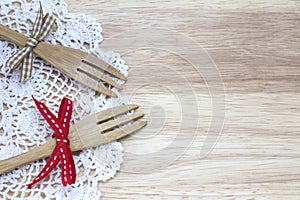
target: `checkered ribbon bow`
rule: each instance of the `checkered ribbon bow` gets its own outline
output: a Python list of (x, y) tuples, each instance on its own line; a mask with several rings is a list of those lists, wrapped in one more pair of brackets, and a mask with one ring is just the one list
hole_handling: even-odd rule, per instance
[(52, 136), (56, 138), (56, 145), (48, 161), (44, 167), (38, 175), (34, 179), (31, 183), (27, 185), (29, 189), (36, 183), (47, 176), (55, 167), (61, 160), (61, 165), (62, 171), (61, 175), (62, 183), (65, 186), (69, 184), (74, 184), (76, 180), (76, 170), (71, 148), (70, 147), (70, 142), (68, 138), (69, 128), (70, 121), (72, 113), (72, 101), (67, 98), (63, 98), (62, 102), (59, 109), (58, 115), (57, 117), (47, 108), (45, 104), (38, 101), (33, 97), (32, 97), (38, 109), (42, 115), (51, 127), (55, 132)]
[(43, 13), (42, 6), (40, 3), (40, 8), (32, 31), (30, 36), (25, 46), (10, 57), (6, 64), (6, 66), (14, 70), (15, 69), (23, 62), (21, 67), (20, 74), (20, 82), (21, 82), (31, 77), (32, 75), (33, 52), (33, 48), (37, 46), (37, 44), (45, 38), (50, 31), (50, 30), (55, 22), (55, 21), (54, 17), (48, 14), (46, 14), (43, 18)]

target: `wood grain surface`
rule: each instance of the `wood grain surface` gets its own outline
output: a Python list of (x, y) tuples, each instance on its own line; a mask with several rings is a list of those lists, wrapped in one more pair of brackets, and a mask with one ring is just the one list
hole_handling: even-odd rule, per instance
[[(134, 0), (110, 1), (88, 0), (67, 0), (70, 12), (86, 13), (94, 17), (102, 24), (104, 40), (100, 47), (105, 50), (119, 52), (130, 68), (128, 81), (121, 94), (135, 103), (140, 105), (150, 123), (146, 128), (132, 136), (121, 141), (124, 146), (124, 161), (120, 172), (112, 179), (99, 185), (103, 199), (280, 199), (300, 199), (300, 118), (299, 114), (300, 90), (300, 2), (296, 0), (277, 0), (271, 1), (263, 0), (227, 1), (223, 0), (205, 1), (188, 0), (184, 1), (140, 1)], [(179, 39), (188, 38), (207, 52), (219, 73), (224, 87), (225, 101), (224, 118), (221, 111), (214, 112), (213, 98), (205, 77), (181, 55), (180, 49), (187, 50), (190, 57), (202, 59), (204, 54), (199, 55), (199, 49), (190, 49), (188, 45)], [(183, 36), (168, 45), (180, 47), (175, 51), (169, 51), (158, 46), (139, 48), (139, 44), (130, 43), (141, 34), (147, 35), (146, 30), (160, 33), (161, 29)], [(216, 140), (206, 141), (212, 118), (220, 112), (219, 122), (224, 122), (222, 131)], [(194, 105), (189, 114), (181, 108), (187, 104)], [(200, 154), (205, 144), (209, 153), (205, 156)], [(156, 36), (167, 40), (169, 34)], [(145, 37), (145, 44), (151, 45), (151, 41)], [(125, 39), (121, 42), (117, 39), (119, 34)], [(175, 85), (178, 89), (172, 90)]]

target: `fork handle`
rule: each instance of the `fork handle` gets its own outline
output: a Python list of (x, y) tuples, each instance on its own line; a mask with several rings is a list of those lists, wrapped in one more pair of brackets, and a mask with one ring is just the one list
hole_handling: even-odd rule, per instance
[(29, 151), (25, 153), (3, 160), (0, 160), (0, 174), (9, 171), (18, 167), (35, 161), (50, 156), (56, 144), (56, 143), (55, 139), (52, 139), (40, 146), (36, 147)]
[(28, 37), (13, 30), (5, 26), (0, 24), (0, 34), (1, 38), (2, 38), (9, 41), (13, 42), (21, 46), (25, 46), (28, 39)]

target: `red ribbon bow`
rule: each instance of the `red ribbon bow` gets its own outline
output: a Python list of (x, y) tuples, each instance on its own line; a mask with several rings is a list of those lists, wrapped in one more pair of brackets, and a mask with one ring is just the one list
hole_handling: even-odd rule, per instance
[(76, 179), (76, 173), (75, 166), (70, 146), (70, 142), (68, 138), (69, 129), (70, 121), (72, 113), (72, 101), (65, 97), (63, 99), (59, 109), (58, 118), (47, 108), (45, 104), (38, 101), (32, 96), (33, 99), (39, 111), (51, 127), (55, 132), (52, 136), (56, 138), (56, 146), (51, 155), (48, 161), (44, 167), (38, 175), (34, 178), (33, 182), (27, 185), (29, 189), (36, 183), (47, 176), (55, 167), (60, 160), (62, 164), (62, 174), (61, 172), (62, 183), (64, 186), (75, 183)]

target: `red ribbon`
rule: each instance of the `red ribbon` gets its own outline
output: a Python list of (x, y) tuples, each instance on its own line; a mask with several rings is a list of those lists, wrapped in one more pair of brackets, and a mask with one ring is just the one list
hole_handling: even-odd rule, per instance
[(72, 101), (65, 97), (62, 101), (59, 110), (58, 117), (55, 117), (53, 113), (47, 108), (45, 104), (38, 101), (32, 96), (33, 99), (39, 111), (54, 131), (53, 137), (57, 138), (56, 139), (56, 146), (51, 155), (48, 161), (44, 167), (38, 175), (34, 179), (31, 183), (27, 185), (29, 189), (36, 183), (47, 176), (55, 167), (61, 160), (62, 166), (62, 174), (61, 172), (62, 183), (64, 186), (75, 183), (76, 179), (76, 173), (75, 166), (70, 146), (70, 142), (68, 138), (69, 129), (70, 121), (72, 113)]

